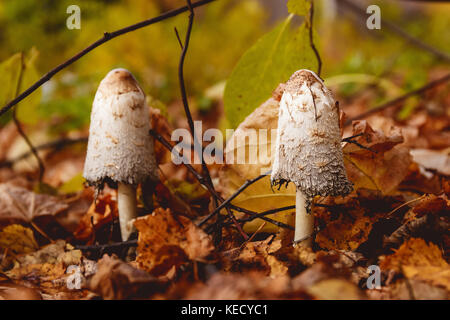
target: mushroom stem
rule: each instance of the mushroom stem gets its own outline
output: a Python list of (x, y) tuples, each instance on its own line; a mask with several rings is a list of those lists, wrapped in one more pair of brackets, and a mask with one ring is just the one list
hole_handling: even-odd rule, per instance
[(131, 221), (137, 217), (136, 190), (136, 186), (119, 182), (118, 185), (118, 200), (117, 198), (121, 235), (122, 241), (126, 241), (129, 237), (133, 230), (133, 226), (129, 225)]
[[(298, 244), (299, 241), (301, 241), (302, 245), (310, 247), (312, 246), (312, 239), (311, 235), (313, 234), (314, 224), (314, 217), (312, 213), (308, 213), (306, 209), (306, 199), (304, 194), (297, 187), (296, 196), (296, 210), (295, 227), (294, 244)], [(302, 241), (300, 240), (305, 239)]]

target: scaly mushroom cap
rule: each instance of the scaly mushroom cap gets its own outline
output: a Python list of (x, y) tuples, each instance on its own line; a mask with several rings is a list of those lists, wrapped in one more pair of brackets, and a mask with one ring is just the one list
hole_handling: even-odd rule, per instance
[(329, 195), (335, 196), (348, 194), (352, 189), (352, 185), (348, 180), (343, 162), (343, 154), (341, 146), (341, 137), (339, 125), (339, 111), (331, 92), (325, 86), (323, 82), (314, 72), (307, 70), (299, 70), (293, 74), (287, 83), (280, 102), (278, 126), (275, 154), (271, 177), (272, 184), (279, 185), (292, 181), (305, 195), (309, 202), (316, 195), (324, 196)]
[(122, 182), (128, 184), (139, 184), (149, 178), (155, 180), (157, 176), (153, 142), (149, 135), (150, 124), (148, 107), (145, 102), (145, 95), (136, 80), (130, 72), (124, 69), (114, 69), (107, 74), (100, 84), (96, 93), (91, 114), (91, 120), (88, 145), (83, 175), (90, 184), (101, 185), (105, 182)]

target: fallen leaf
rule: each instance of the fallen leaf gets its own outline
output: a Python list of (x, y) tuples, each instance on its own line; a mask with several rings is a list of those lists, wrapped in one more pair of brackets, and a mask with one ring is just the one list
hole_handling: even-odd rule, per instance
[(112, 195), (108, 193), (109, 194), (104, 194), (98, 197), (96, 202), (92, 203), (87, 212), (81, 219), (78, 226), (74, 232), (74, 235), (77, 240), (83, 240), (85, 241), (91, 238), (95, 232), (102, 227), (112, 222), (115, 217), (118, 217), (118, 211), (116, 202), (112, 200)]
[(315, 284), (308, 288), (306, 291), (317, 299), (322, 300), (363, 300), (368, 298), (364, 294), (357, 286), (350, 282), (343, 279), (326, 279)]
[(185, 299), (200, 300), (231, 300), (274, 299), (309, 299), (312, 297), (304, 292), (302, 289), (292, 290), (289, 277), (283, 276), (275, 278), (267, 277), (265, 274), (257, 272), (251, 272), (244, 274), (238, 274), (234, 273), (230, 274), (220, 273), (216, 273), (210, 278), (206, 284), (198, 284), (192, 287), (187, 293)]
[(450, 266), (443, 258), (441, 250), (439, 247), (432, 243), (427, 244), (423, 239), (417, 238), (411, 238), (403, 244), (400, 247), (394, 254), (382, 258), (380, 262), (380, 268), (385, 270), (390, 269), (394, 270), (399, 273), (403, 273), (408, 279), (416, 279), (425, 281), (437, 286), (441, 286), (450, 291)]
[(157, 276), (165, 274), (173, 267), (177, 268), (182, 264), (190, 260), (197, 261), (204, 261), (213, 253), (214, 247), (209, 236), (202, 230), (193, 224), (188, 218), (181, 216), (174, 216), (169, 209), (157, 208), (152, 214), (139, 218), (135, 220), (135, 226), (139, 232), (138, 243), (138, 255), (136, 259), (139, 267), (147, 271), (151, 274)]
[(343, 148), (345, 164), (349, 179), (354, 183), (355, 189), (362, 188), (380, 190), (384, 194), (388, 194), (396, 189), (408, 173), (408, 168), (411, 162), (409, 151), (406, 147), (399, 145), (403, 142), (403, 138), (399, 129), (395, 127), (391, 128), (390, 132), (386, 135), (382, 132), (373, 130), (365, 120), (353, 122), (353, 129), (352, 136), (362, 134), (354, 139), (357, 143), (371, 150), (367, 150), (349, 142)]
[(412, 149), (410, 151), (413, 161), (419, 164), (427, 169), (435, 170), (441, 174), (446, 175), (450, 175), (450, 153), (449, 155), (450, 150), (446, 150), (440, 151), (424, 149)]
[(41, 294), (35, 289), (27, 287), (22, 285), (11, 283), (0, 283), (0, 300), (42, 300)]
[(24, 188), (7, 183), (0, 184), (0, 220), (12, 221), (17, 220), (26, 222), (30, 222), (36, 217), (48, 215), (54, 215), (68, 208), (68, 205), (56, 197), (44, 194), (37, 194)]
[(33, 231), (30, 229), (17, 224), (7, 226), (0, 231), (0, 248), (10, 250), (15, 254), (30, 253), (40, 249), (34, 237)]
[(143, 270), (137, 269), (115, 257), (105, 255), (98, 262), (98, 268), (96, 273), (88, 281), (87, 286), (90, 290), (97, 293), (105, 300), (122, 299), (138, 299), (149, 298), (155, 293), (163, 291), (167, 288), (168, 282), (160, 280), (150, 275)]

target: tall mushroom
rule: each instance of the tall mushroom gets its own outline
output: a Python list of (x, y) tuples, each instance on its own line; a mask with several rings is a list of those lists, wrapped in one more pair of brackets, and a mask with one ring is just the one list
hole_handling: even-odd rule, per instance
[(129, 221), (137, 217), (136, 188), (139, 183), (157, 179), (156, 163), (153, 142), (149, 135), (150, 124), (149, 117), (149, 111), (145, 101), (145, 96), (137, 81), (129, 71), (124, 69), (114, 69), (107, 74), (98, 87), (92, 107), (88, 144), (83, 176), (91, 184), (101, 189), (105, 182), (109, 185), (118, 189), (118, 209), (122, 240), (127, 240), (134, 229)]
[(271, 184), (280, 186), (292, 182), (296, 185), (296, 212), (294, 244), (304, 239), (306, 245), (311, 245), (314, 226), (314, 218), (310, 211), (312, 199), (317, 195), (325, 196), (347, 195), (352, 189), (352, 184), (348, 181), (343, 162), (338, 106), (335, 102), (331, 92), (327, 89), (323, 82), (314, 72), (303, 69), (294, 73), (286, 84), (280, 103), (275, 155), (271, 176)]

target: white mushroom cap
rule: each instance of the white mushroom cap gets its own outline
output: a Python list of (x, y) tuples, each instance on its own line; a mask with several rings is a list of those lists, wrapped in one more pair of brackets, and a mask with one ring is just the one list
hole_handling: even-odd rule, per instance
[(289, 182), (293, 182), (302, 193), (306, 195), (308, 203), (315, 195), (331, 195), (335, 196), (348, 194), (352, 189), (352, 185), (348, 180), (343, 161), (343, 154), (341, 146), (341, 137), (339, 125), (339, 112), (331, 92), (325, 86), (323, 82), (314, 72), (302, 69), (294, 73), (286, 84), (280, 103), (278, 126), (275, 154), (271, 177), (272, 184), (281, 184)]
[(114, 69), (107, 74), (100, 84), (96, 93), (91, 114), (91, 120), (87, 153), (83, 175), (90, 184), (101, 185), (105, 182), (120, 182), (128, 184), (137, 184), (143, 182), (147, 179), (156, 179), (157, 175), (153, 141), (149, 135), (150, 124), (148, 107), (145, 102), (145, 95), (134, 77), (127, 69)]

